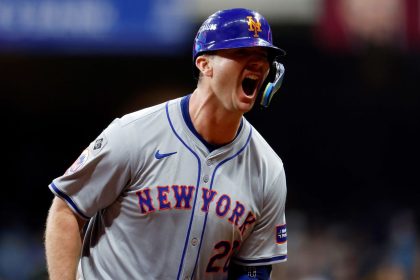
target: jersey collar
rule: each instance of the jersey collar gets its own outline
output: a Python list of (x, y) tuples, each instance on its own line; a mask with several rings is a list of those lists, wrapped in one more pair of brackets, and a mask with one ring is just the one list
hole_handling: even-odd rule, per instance
[(198, 133), (193, 124), (189, 113), (189, 103), (191, 95), (191, 94), (184, 96), (181, 100), (181, 108), (182, 114), (184, 121), (188, 128), (193, 134), (197, 139), (201, 141), (207, 149), (210, 152), (229, 144), (234, 141), (237, 138), (241, 131), (243, 126), (243, 118), (241, 121), (240, 126), (234, 139), (230, 142), (226, 144), (220, 145), (216, 145), (209, 143)]

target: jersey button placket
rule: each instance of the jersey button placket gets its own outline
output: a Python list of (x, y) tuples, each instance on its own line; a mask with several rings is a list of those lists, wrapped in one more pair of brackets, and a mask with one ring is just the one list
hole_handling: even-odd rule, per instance
[(209, 177), (210, 179), (209, 174), (211, 173), (213, 162), (213, 160), (209, 158), (210, 159), (206, 159), (205, 163), (207, 167), (204, 169), (207, 171), (205, 175), (203, 177), (203, 181), (204, 183), (208, 183), (209, 181)]
[(209, 175), (205, 174), (203, 177), (203, 181), (204, 183), (208, 183), (209, 179)]
[(196, 237), (192, 238), (191, 243), (192, 246), (197, 246), (198, 242), (198, 238), (194, 238)]
[(198, 200), (195, 206), (195, 210), (193, 222), (191, 225), (190, 240), (189, 238), (188, 246), (185, 257), (184, 265), (181, 279), (191, 279), (192, 272), (194, 274), (196, 260), (198, 257), (201, 239), (200, 237), (204, 228), (205, 214), (202, 210), (202, 201), (200, 198), (202, 194), (201, 187), (207, 188), (210, 180), (211, 168), (213, 163), (204, 158), (201, 163), (201, 180), (199, 184), (197, 198)]

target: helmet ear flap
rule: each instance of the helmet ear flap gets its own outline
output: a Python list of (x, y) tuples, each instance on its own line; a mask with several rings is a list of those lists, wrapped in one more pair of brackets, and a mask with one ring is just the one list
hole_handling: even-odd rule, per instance
[(270, 67), (270, 71), (268, 76), (262, 87), (261, 98), (260, 104), (264, 107), (268, 107), (274, 94), (279, 90), (282, 84), (284, 76), (285, 70), (284, 65), (279, 62), (275, 59), (274, 59)]
[(267, 79), (267, 81), (273, 83), (275, 79), (277, 74), (276, 59), (273, 59), (270, 65), (270, 68), (269, 73)]

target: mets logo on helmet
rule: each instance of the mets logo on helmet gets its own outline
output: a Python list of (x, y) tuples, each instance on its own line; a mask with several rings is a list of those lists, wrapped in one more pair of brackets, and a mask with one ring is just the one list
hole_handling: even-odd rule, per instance
[(258, 32), (261, 32), (261, 24), (257, 18), (256, 22), (255, 22), (252, 16), (247, 16), (248, 21), (247, 23), (249, 27), (248, 31), (252, 31), (254, 32), (254, 36), (255, 38), (259, 37)]

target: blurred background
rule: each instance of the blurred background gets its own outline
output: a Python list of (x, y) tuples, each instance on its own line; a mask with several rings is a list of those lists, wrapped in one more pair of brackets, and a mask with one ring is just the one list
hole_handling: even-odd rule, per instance
[(47, 186), (53, 178), (61, 176), (89, 143), (115, 118), (138, 109), (191, 93), (196, 86), (192, 74), (191, 56), (193, 39), (202, 21), (217, 10), (233, 7), (245, 7), (260, 11), (271, 22), (275, 44), (285, 49), (288, 53), (283, 62), (286, 68), (285, 83), (267, 111), (257, 107), (246, 117), (264, 136), (284, 161), (288, 183), (287, 217), (289, 236), (289, 261), (277, 268), (277, 279), (318, 280), (341, 279), (383, 280), (420, 279), (419, 239), (420, 111), (420, 0), (273, 0), (255, 1), (155, 0), (151, 1), (85, 0), (0, 0), (0, 97), (2, 126), (1, 144), (4, 161), (2, 161), (0, 248), (0, 279), (47, 279), (43, 247), (43, 232), (48, 209), (53, 197)]

